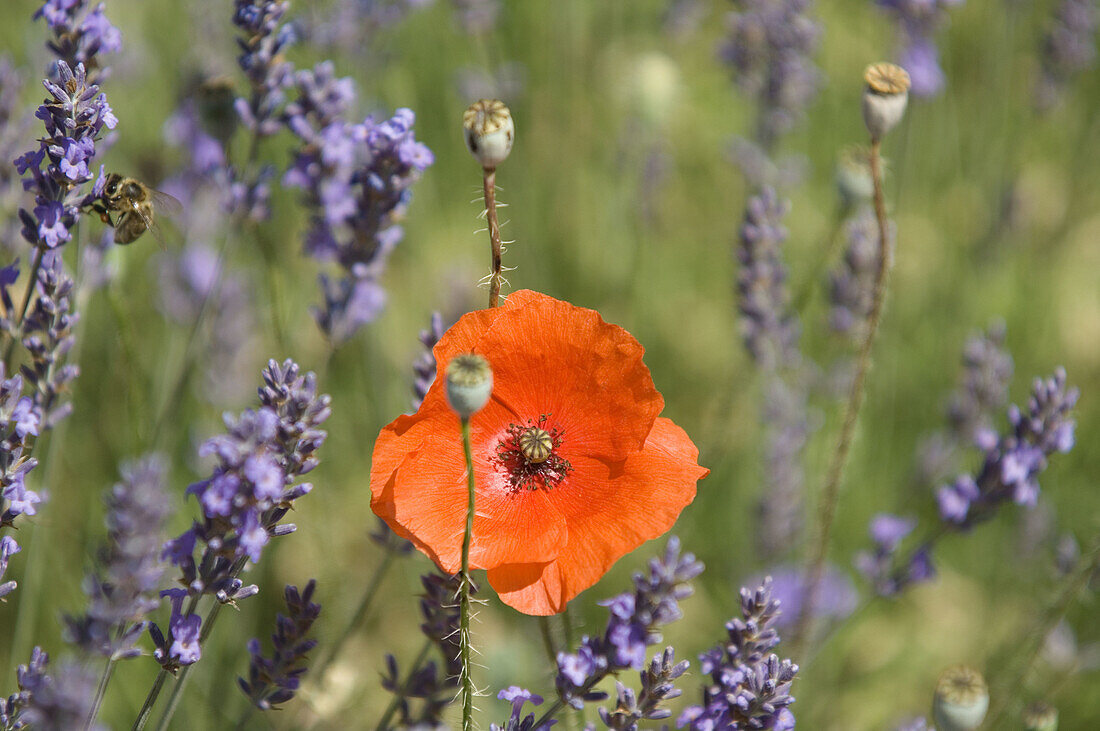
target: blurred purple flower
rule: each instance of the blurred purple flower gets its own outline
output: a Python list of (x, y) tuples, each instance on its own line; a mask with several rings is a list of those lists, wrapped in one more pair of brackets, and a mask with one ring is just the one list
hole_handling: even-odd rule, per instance
[(464, 32), (471, 35), (480, 35), (492, 31), (503, 8), (501, 0), (452, 0), (457, 22)]
[(542, 697), (517, 686), (511, 686), (498, 693), (497, 698), (512, 703), (512, 709), (510, 717), (504, 725), (490, 724), (491, 731), (544, 731), (554, 725), (557, 721), (550, 721), (535, 728), (535, 717), (533, 713), (523, 717), (522, 712), (523, 706), (528, 702), (537, 707), (543, 703)]
[(172, 510), (165, 488), (166, 464), (162, 455), (152, 455), (144, 459), (125, 465), (122, 469), (122, 481), (116, 484), (106, 495), (108, 537), (99, 557), (100, 570), (88, 575), (83, 585), (88, 598), (88, 607), (85, 614), (78, 617), (66, 617), (67, 640), (81, 647), (85, 652), (103, 655), (114, 660), (132, 658), (143, 653), (135, 644), (148, 626), (144, 616), (161, 605), (157, 594), (165, 566), (158, 557), (166, 521)]
[(810, 58), (816, 50), (821, 31), (820, 24), (811, 16), (812, 0), (736, 0), (735, 5), (739, 9), (727, 15), (727, 38), (720, 47), (720, 57), (731, 68), (737, 85), (757, 102), (757, 119), (753, 139), (769, 157), (773, 154), (779, 138), (799, 122), (816, 95), (821, 74)]
[(1096, 39), (1100, 13), (1094, 0), (1060, 0), (1049, 23), (1040, 48), (1041, 70), (1036, 89), (1036, 104), (1040, 111), (1046, 111), (1056, 105), (1073, 76), (1092, 67), (1097, 58)]
[[(851, 579), (839, 569), (833, 566), (827, 566), (817, 590), (813, 617), (833, 621), (843, 620), (854, 611), (858, 602), (858, 595)], [(801, 614), (805, 593), (805, 571), (799, 566), (780, 566), (768, 572), (772, 580), (772, 596), (784, 610), (774, 618), (773, 625), (778, 628), (793, 626)], [(763, 580), (758, 576), (745, 581), (745, 585), (761, 585)]]
[[(104, 727), (89, 722), (97, 680), (90, 670), (71, 662), (64, 662), (48, 675), (41, 674), (35, 677), (32, 690), (28, 690), (26, 701), (18, 716), (19, 722), (24, 726), (44, 731), (81, 728), (99, 731)], [(26, 675), (20, 682), (20, 687), (24, 688), (29, 679)], [(38, 672), (44, 668), (46, 654), (42, 652), (43, 666)]]
[(89, 80), (93, 81), (105, 79), (110, 70), (100, 66), (99, 53), (110, 54), (121, 50), (121, 32), (106, 18), (104, 2), (94, 4), (85, 0), (47, 0), (34, 15), (34, 19), (44, 18), (52, 36), (46, 45), (59, 61), (73, 69), (80, 63), (87, 69)]
[(28, 723), (23, 714), (35, 693), (41, 690), (52, 681), (46, 672), (50, 656), (36, 645), (33, 649), (28, 665), (20, 664), (16, 670), (18, 691), (0, 702), (0, 725), (5, 729), (20, 729), (28, 727)]
[(759, 510), (761, 518), (756, 524), (758, 544), (766, 556), (777, 556), (790, 547), (801, 529), (802, 521), (804, 475), (800, 459), (810, 432), (808, 412), (808, 381), (799, 344), (800, 329), (797, 315), (791, 310), (786, 268), (780, 251), (787, 234), (782, 221), (790, 206), (780, 200), (773, 189), (766, 187), (747, 203), (736, 254), (740, 265), (737, 284), (744, 343), (764, 376), (765, 473)]
[(897, 26), (900, 43), (897, 62), (911, 74), (911, 93), (917, 96), (934, 96), (942, 90), (945, 84), (945, 78), (938, 61), (938, 52), (935, 45), (935, 36), (947, 24), (949, 8), (962, 4), (963, 0), (875, 0), (876, 4), (886, 12)]
[(900, 545), (913, 531), (917, 524), (915, 519), (901, 517), (881, 512), (873, 518), (869, 527), (869, 533), (875, 546), (872, 552), (864, 551), (857, 553), (854, 562), (857, 568), (872, 585), (875, 592), (880, 596), (894, 596), (911, 584), (930, 580), (935, 574), (930, 555), (930, 546), (924, 545), (910, 553), (902, 566), (895, 567)]

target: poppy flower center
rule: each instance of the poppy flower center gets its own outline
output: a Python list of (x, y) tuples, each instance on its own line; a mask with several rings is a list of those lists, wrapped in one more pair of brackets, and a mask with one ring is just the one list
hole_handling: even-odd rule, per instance
[(509, 424), (505, 435), (496, 446), (495, 465), (505, 476), (512, 490), (545, 488), (551, 489), (560, 483), (573, 469), (570, 463), (557, 454), (562, 442), (562, 433), (555, 427), (546, 428), (549, 415), (543, 415), (536, 421), (529, 419), (527, 425)]

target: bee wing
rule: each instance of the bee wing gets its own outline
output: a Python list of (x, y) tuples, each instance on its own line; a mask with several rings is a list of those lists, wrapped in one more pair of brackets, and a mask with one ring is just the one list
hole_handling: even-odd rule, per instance
[(182, 216), (183, 212), (183, 205), (179, 200), (172, 196), (159, 190), (149, 189), (152, 201), (156, 208), (171, 218), (178, 218)]
[[(148, 216), (140, 206), (135, 204), (131, 204), (128, 210), (131, 215), (136, 215), (141, 219), (145, 226), (147, 231), (151, 233), (160, 245), (163, 250), (167, 250), (167, 242), (162, 228), (156, 218)], [(179, 201), (165, 194), (163, 194), (178, 206), (180, 205)]]

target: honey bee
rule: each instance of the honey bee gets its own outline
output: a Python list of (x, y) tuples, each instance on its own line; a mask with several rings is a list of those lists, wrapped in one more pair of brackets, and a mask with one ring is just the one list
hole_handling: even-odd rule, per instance
[[(181, 204), (174, 198), (151, 188), (134, 178), (124, 177), (116, 173), (111, 173), (107, 177), (101, 196), (95, 207), (102, 220), (115, 228), (115, 244), (126, 245), (132, 243), (148, 230), (164, 247), (164, 238), (156, 218), (158, 208), (172, 216), (179, 215), (182, 210)], [(116, 213), (117, 217), (113, 221), (110, 213)]]

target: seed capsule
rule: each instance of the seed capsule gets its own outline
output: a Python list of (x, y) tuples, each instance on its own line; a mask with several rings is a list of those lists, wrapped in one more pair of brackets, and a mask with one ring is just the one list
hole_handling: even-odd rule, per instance
[(1058, 727), (1059, 715), (1056, 708), (1043, 702), (1036, 702), (1028, 705), (1023, 711), (1022, 720), (1026, 731), (1057, 731)]
[(909, 73), (899, 66), (883, 62), (868, 66), (864, 74), (866, 84), (862, 101), (862, 108), (865, 124), (873, 141), (877, 142), (900, 121), (906, 110), (910, 80)]
[(493, 382), (492, 370), (487, 360), (481, 356), (471, 353), (455, 356), (448, 365), (446, 371), (446, 396), (451, 407), (464, 421), (486, 405), (491, 395)]
[(934, 700), (933, 713), (935, 722), (940, 731), (970, 731), (979, 727), (984, 719), (989, 705), (988, 689), (983, 677), (974, 669), (964, 665), (957, 665), (945, 670), (938, 681)]
[(521, 452), (528, 463), (544, 463), (549, 457), (553, 449), (553, 439), (548, 432), (540, 428), (532, 426), (525, 430), (519, 437), (518, 442)]
[(513, 145), (515, 131), (512, 116), (507, 106), (500, 100), (482, 99), (471, 105), (463, 114), (463, 124), (466, 143), (471, 153), (484, 169), (493, 170), (508, 157)]

